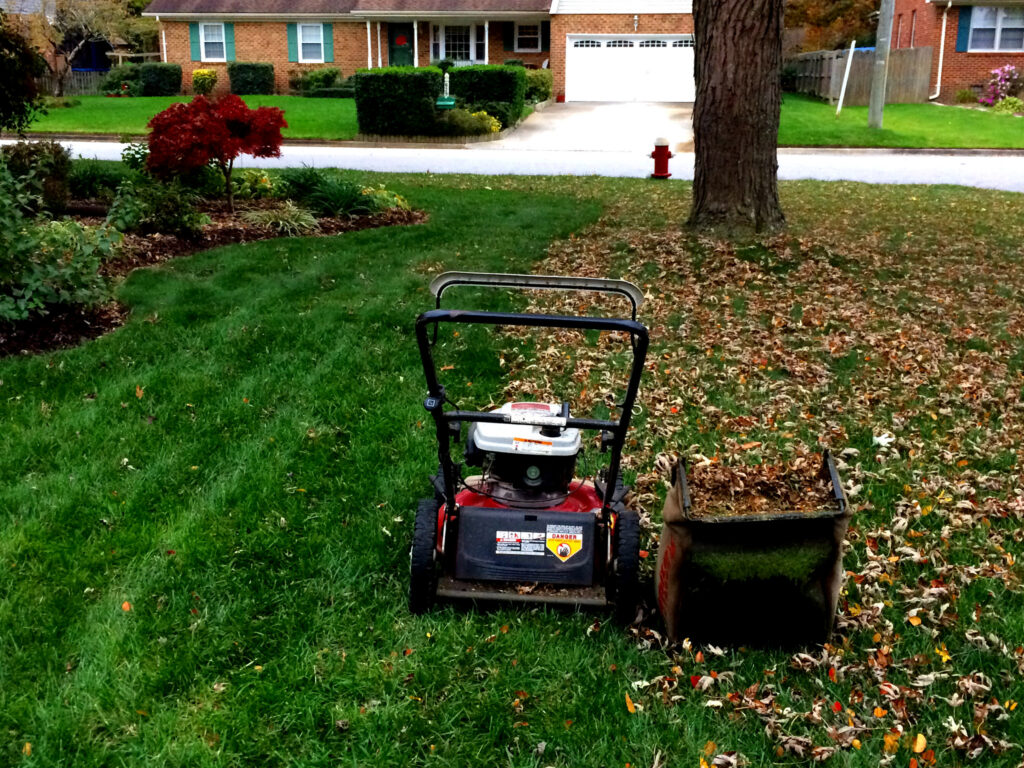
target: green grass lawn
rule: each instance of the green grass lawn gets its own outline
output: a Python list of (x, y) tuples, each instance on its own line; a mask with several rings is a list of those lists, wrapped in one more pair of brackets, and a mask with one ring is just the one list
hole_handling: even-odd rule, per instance
[[(54, 109), (34, 122), (30, 128), (32, 132), (120, 134), (142, 135), (148, 132), (147, 123), (156, 114), (174, 102), (187, 101), (192, 97), (161, 97), (109, 98), (102, 96), (79, 97), (82, 103), (75, 107)], [(316, 99), (293, 96), (266, 96), (246, 96), (244, 101), (251, 106), (274, 106), (284, 110), (289, 127), (282, 132), (285, 138), (314, 138), (336, 140), (352, 139), (358, 132), (354, 99)]]
[[(736, 749), (754, 766), (805, 765), (796, 750), (837, 745), (829, 733), (854, 724), (857, 741), (832, 756), (830, 766), (878, 766), (889, 734), (899, 767), (909, 765), (911, 737), (922, 733), (940, 766), (967, 762), (950, 744), (949, 717), (996, 740), (1024, 743), (1024, 656), (1020, 523), (1024, 270), (1024, 215), (1018, 194), (958, 189), (802, 182), (780, 185), (791, 233), (743, 249), (680, 232), (691, 186), (634, 180), (359, 175), (368, 183), (385, 182), (431, 215), (425, 225), (228, 246), (134, 273), (117, 291), (133, 313), (124, 328), (75, 349), (0, 362), (0, 764), (16, 766), (611, 766), (692, 765)], [(416, 314), (434, 305), (426, 284), (439, 269), (530, 270), (629, 277), (644, 285), (653, 350), (643, 384), (628, 477), (639, 481), (638, 504), (658, 523), (660, 485), (652, 461), (665, 448), (740, 461), (791, 456), (825, 442), (844, 454), (844, 476), (858, 488), (838, 635), (826, 653), (691, 647), (664, 651), (650, 633), (627, 632), (594, 616), (535, 609), (480, 611), (444, 609), (415, 618), (405, 608), (413, 508), (437, 462), (412, 327)], [(470, 409), (505, 400), (506, 376), (515, 390), (543, 393), (560, 380), (583, 407), (604, 401), (609, 354), (598, 338), (533, 345), (479, 328), (441, 339), (451, 394)], [(1017, 765), (1020, 747), (998, 756), (987, 746), (971, 765)], [(872, 443), (886, 429), (898, 438), (889, 450)], [(481, 307), (482, 295), (469, 291), (457, 303)], [(725, 609), (707, 622), (743, 622)], [(501, 293), (486, 306), (512, 306)], [(888, 699), (880, 683), (902, 686)], [(771, 701), (760, 717), (752, 699)]]
[(868, 107), (844, 107), (838, 119), (834, 116), (836, 107), (819, 100), (796, 94), (785, 93), (780, 120), (779, 146), (899, 147), (903, 148), (1024, 148), (1024, 120), (983, 110), (932, 104), (893, 104), (885, 106), (882, 130), (869, 129), (867, 125)]

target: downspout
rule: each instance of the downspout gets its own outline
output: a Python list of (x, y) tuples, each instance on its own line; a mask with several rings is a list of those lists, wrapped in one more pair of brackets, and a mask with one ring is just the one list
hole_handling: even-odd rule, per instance
[(934, 100), (938, 99), (941, 89), (941, 85), (943, 64), (948, 12), (952, 4), (952, 0), (948, 0), (947, 5), (943, 14), (940, 41), (940, 48), (935, 89), (935, 92), (929, 96), (929, 100)]
[(371, 23), (368, 19), (367, 19), (366, 24), (367, 50), (367, 68), (371, 70), (373, 66), (372, 53)]
[(159, 16), (157, 16), (155, 20), (160, 25), (161, 33), (161, 53), (162, 62), (167, 63), (167, 56), (166, 33), (165, 27), (160, 22)]

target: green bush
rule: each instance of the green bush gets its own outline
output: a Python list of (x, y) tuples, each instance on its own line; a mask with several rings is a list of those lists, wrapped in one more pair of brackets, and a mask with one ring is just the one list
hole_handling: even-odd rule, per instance
[(112, 201), (120, 184), (131, 176), (132, 172), (122, 165), (114, 163), (88, 159), (73, 160), (68, 180), (70, 194), (73, 199), (98, 199), (108, 202)]
[(69, 154), (57, 141), (24, 141), (4, 146), (0, 150), (10, 172), (16, 176), (29, 179), (41, 199), (42, 208), (52, 213), (59, 213), (65, 208), (69, 198), (68, 177), (71, 170), (71, 162)]
[(535, 70), (526, 70), (526, 81), (527, 83), (525, 97), (526, 101), (533, 103), (545, 101), (551, 98), (553, 90), (553, 75), (551, 69), (539, 69)]
[(302, 95), (306, 95), (311, 91), (326, 88), (336, 87), (341, 81), (341, 71), (336, 67), (325, 67), (320, 69), (306, 70), (296, 70), (292, 72), (289, 82), (292, 89)]
[(177, 95), (181, 92), (182, 80), (182, 69), (180, 65), (176, 64), (156, 62), (147, 62), (138, 67), (142, 96), (172, 96)]
[(217, 70), (207, 69), (197, 69), (192, 72), (192, 90), (197, 95), (208, 95), (212, 93), (216, 85), (218, 78)]
[(455, 68), (450, 74), (450, 85), (451, 93), (466, 104), (470, 111), (485, 111), (499, 120), (504, 128), (517, 123), (523, 114), (526, 89), (526, 70), (516, 66), (498, 66), (480, 65)]
[(463, 109), (452, 109), (443, 114), (440, 119), (441, 131), (442, 135), (457, 136), (463, 136), (486, 135), (501, 130), (497, 119), (484, 112), (471, 113)]
[(372, 202), (362, 193), (362, 188), (355, 184), (345, 180), (326, 177), (303, 202), (320, 216), (331, 217), (339, 217), (372, 213), (374, 209)]
[(443, 88), (443, 74), (437, 67), (390, 67), (371, 70), (359, 70), (351, 79), (354, 83), (358, 125), (360, 133), (374, 135), (437, 135), (438, 128), (435, 103)]
[(42, 107), (48, 110), (70, 108), (76, 107), (81, 104), (81, 100), (77, 98), (64, 96), (60, 97), (48, 96), (44, 96), (40, 101)]
[(233, 193), (233, 198), (244, 200), (262, 199), (276, 196), (273, 182), (265, 171), (256, 169), (246, 169), (239, 175), (233, 175), (232, 181)]
[(274, 94), (274, 68), (272, 63), (232, 62), (227, 67), (230, 85), (230, 92), (237, 95)]
[(279, 181), (277, 186), (282, 196), (301, 201), (307, 199), (320, 185), (326, 181), (327, 177), (322, 170), (307, 166), (283, 169), (278, 176)]
[(146, 141), (137, 141), (121, 139), (125, 146), (122, 150), (121, 155), (122, 162), (130, 169), (135, 171), (142, 172), (145, 170), (149, 154), (149, 148)]
[(978, 99), (978, 95), (971, 88), (965, 88), (957, 91), (955, 98), (956, 102), (960, 104), (977, 103)]
[(209, 223), (209, 218), (195, 209), (196, 195), (179, 183), (164, 184), (150, 178), (144, 178), (137, 181), (128, 180), (122, 183), (108, 213), (107, 223), (121, 232), (158, 233), (172, 234), (186, 240), (197, 240), (202, 236), (202, 227)]
[(795, 62), (786, 62), (782, 67), (780, 74), (780, 83), (782, 92), (795, 92), (797, 87), (797, 82), (799, 73), (799, 69)]
[(291, 201), (285, 201), (280, 207), (276, 208), (248, 211), (243, 213), (241, 217), (246, 223), (272, 230), (283, 236), (296, 236), (319, 230), (319, 225), (314, 216), (307, 210), (298, 207)]
[(411, 207), (405, 198), (398, 194), (386, 189), (382, 183), (379, 187), (364, 188), (362, 191), (363, 195), (368, 199), (370, 207), (377, 212), (393, 209), (411, 210)]
[(525, 68), (525, 62), (520, 59), (511, 58), (504, 60), (503, 64), (506, 66), (516, 66)]
[(334, 87), (314, 89), (305, 93), (306, 96), (314, 98), (354, 98), (355, 93), (354, 88), (351, 84), (347, 83), (346, 84)]
[(0, 321), (9, 322), (23, 320), (35, 314), (46, 314), (51, 308), (61, 305), (90, 305), (102, 301), (107, 295), (107, 283), (98, 272), (103, 260), (113, 254), (119, 235), (106, 228), (86, 228), (70, 220), (46, 222), (36, 221), (26, 216), (26, 210), (33, 207), (30, 201), (35, 195), (27, 179), (16, 177), (0, 158)]
[(128, 91), (129, 95), (136, 96), (142, 94), (140, 66), (132, 63), (127, 63), (113, 67), (101, 81), (99, 87), (103, 93), (121, 93), (123, 84), (127, 83), (129, 87)]
[(996, 103), (993, 108), (993, 112), (1012, 115), (1024, 113), (1024, 101), (1017, 97), (1009, 96)]

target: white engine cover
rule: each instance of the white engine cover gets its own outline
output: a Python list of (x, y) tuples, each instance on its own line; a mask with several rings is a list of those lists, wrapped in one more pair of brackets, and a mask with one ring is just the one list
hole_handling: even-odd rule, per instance
[[(580, 431), (575, 428), (564, 428), (559, 436), (547, 436), (540, 433), (543, 427), (515, 423), (509, 424), (473, 423), (472, 438), (477, 449), (485, 453), (543, 455), (564, 457), (577, 456), (581, 447)], [(510, 414), (514, 419), (557, 418), (561, 416), (561, 405), (532, 402), (505, 403), (493, 412)]]

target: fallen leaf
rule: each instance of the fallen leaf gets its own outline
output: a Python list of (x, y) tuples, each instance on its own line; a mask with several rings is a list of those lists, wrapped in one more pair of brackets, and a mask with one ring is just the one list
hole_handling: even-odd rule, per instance
[(630, 714), (635, 714), (636, 711), (635, 706), (631, 698), (627, 692), (625, 698), (626, 708)]
[(31, 756), (32, 752), (32, 744), (26, 741), (22, 749), (22, 753), (26, 756)]
[(916, 736), (913, 742), (912, 747), (913, 751), (918, 754), (922, 753), (927, 748), (927, 741), (924, 735), (919, 733)]
[(131, 603), (128, 601), (124, 601), (121, 606), (121, 607), (124, 612), (128, 612), (131, 611), (132, 607)]
[(144, 390), (141, 386), (137, 385), (136, 384), (135, 392), (136, 396), (138, 399), (142, 399), (144, 395)]

